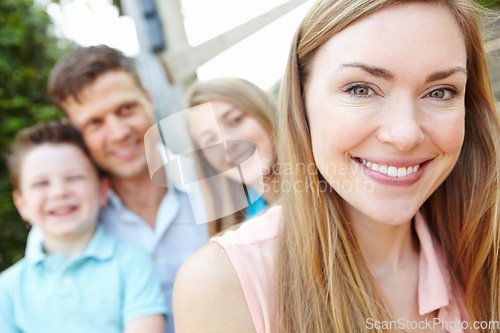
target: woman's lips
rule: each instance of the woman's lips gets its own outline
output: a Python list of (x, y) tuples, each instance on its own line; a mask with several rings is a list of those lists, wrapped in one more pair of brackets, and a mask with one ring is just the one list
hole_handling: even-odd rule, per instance
[(417, 182), (422, 176), (425, 168), (433, 159), (426, 159), (402, 161), (372, 161), (357, 157), (352, 158), (362, 166), (364, 172), (374, 180), (384, 185), (401, 186), (410, 186)]

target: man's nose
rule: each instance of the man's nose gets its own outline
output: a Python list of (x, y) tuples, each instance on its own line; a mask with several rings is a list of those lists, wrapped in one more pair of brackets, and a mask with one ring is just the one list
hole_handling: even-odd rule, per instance
[(128, 126), (125, 122), (115, 115), (110, 115), (106, 120), (106, 131), (110, 139), (114, 142), (118, 142), (122, 140), (127, 137), (130, 131), (129, 127)]

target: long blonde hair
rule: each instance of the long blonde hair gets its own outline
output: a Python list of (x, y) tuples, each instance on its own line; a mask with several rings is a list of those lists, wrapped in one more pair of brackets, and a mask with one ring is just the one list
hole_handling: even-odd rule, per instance
[[(347, 225), (340, 198), (331, 187), (324, 191), (324, 178), (315, 170), (308, 173), (301, 172), (299, 166), (314, 163), (303, 97), (303, 88), (308, 76), (308, 69), (312, 58), (319, 47), (340, 31), (357, 20), (385, 7), (409, 1), (399, 0), (323, 0), (316, 3), (305, 18), (295, 35), (281, 89), (279, 114), (278, 149), (279, 162), (296, 167), (296, 171), (281, 175), (283, 182), (308, 184), (304, 191), (290, 191), (282, 193), (283, 209), (279, 256), (279, 290), (281, 330), (285, 332), (366, 332), (365, 321), (368, 317), (377, 320), (390, 316), (364, 262), (352, 231)], [(465, 99), (466, 116), (465, 123), (465, 137), (462, 150), (454, 170), (424, 204), (421, 209), (434, 236), (441, 245), (452, 272), (465, 293), (466, 305), (470, 320), (500, 321), (499, 293), (500, 283), (499, 177), (500, 127), (490, 83), (482, 40), (479, 10), (470, 0), (435, 0), (430, 2), (445, 6), (452, 11), (463, 32), (467, 51), (467, 65), (468, 77)]]
[[(208, 81), (196, 83), (190, 89), (187, 96), (187, 104), (191, 107), (217, 100), (227, 102), (237, 107), (248, 114), (256, 118), (272, 139), (274, 147), (275, 145), (274, 136), (275, 132), (276, 102), (272, 96), (252, 83), (240, 78), (219, 78)], [(241, 184), (229, 179), (224, 179), (220, 187), (216, 188), (208, 182), (202, 189), (210, 216), (218, 216), (216, 212), (235, 211), (235, 203), (241, 201), (235, 198), (240, 192)], [(234, 214), (217, 219), (208, 225), (210, 235), (212, 236), (242, 221), (246, 217), (243, 210)], [(198, 150), (195, 157), (198, 173), (202, 178), (206, 178), (217, 173), (200, 151), (198, 146), (193, 142), (194, 148)], [(274, 175), (266, 175), (268, 180)], [(270, 169), (271, 174), (274, 168)], [(274, 182), (278, 181), (273, 177)]]

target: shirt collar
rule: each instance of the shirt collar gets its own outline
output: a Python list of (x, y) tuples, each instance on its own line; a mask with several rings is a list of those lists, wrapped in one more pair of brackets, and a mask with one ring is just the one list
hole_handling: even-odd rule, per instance
[[(181, 191), (179, 192), (187, 193), (187, 189), (183, 186), (180, 185), (181, 181), (177, 179), (182, 177), (182, 173), (178, 170), (183, 164), (177, 161), (180, 157), (174, 154), (165, 146), (161, 142), (157, 142), (155, 146), (160, 153), (161, 158), (163, 162), (163, 169), (166, 175), (167, 185), (168, 190), (167, 193), (170, 192)], [(111, 189), (108, 192), (108, 205), (118, 210), (120, 210), (125, 207), (120, 197)], [(171, 157), (170, 162), (167, 158), (167, 153)], [(171, 196), (176, 194), (174, 192)], [(180, 175), (176, 175), (177, 172)]]
[(98, 225), (95, 233), (93, 237), (85, 250), (81, 256), (90, 257), (104, 261), (112, 257), (114, 252), (115, 246), (115, 242), (108, 236), (104, 232), (102, 226)]
[(43, 237), (38, 238), (40, 239), (36, 239), (36, 243), (32, 245), (34, 246), (29, 247), (29, 252), (26, 256), (32, 263), (36, 265), (46, 259), (48, 255), (44, 252), (43, 241)]
[[(173, 223), (181, 208), (181, 204), (179, 196), (179, 189), (175, 187), (170, 187), (169, 189), (162, 199), (158, 208), (155, 231), (158, 235), (162, 235), (169, 226)], [(121, 199), (113, 190), (109, 190), (108, 195), (108, 207), (109, 207), (119, 214), (131, 214), (136, 218), (125, 218), (120, 222), (127, 223), (136, 223), (143, 220), (137, 215), (124, 205)], [(101, 215), (101, 219), (103, 219), (103, 215)]]
[(124, 206), (122, 201), (118, 195), (111, 189), (109, 189), (108, 192), (108, 205), (116, 209), (122, 209), (123, 207)]
[(450, 324), (448, 331), (454, 333), (464, 333), (459, 324), (462, 320), (467, 320), (467, 315), (464, 309), (461, 291), (457, 284), (452, 277), (443, 254), (439, 245), (436, 240), (432, 237), (430, 231), (424, 218), (419, 211), (415, 217), (415, 228), (420, 244), (419, 274), (418, 287), (418, 296), (419, 314), (422, 315), (428, 314), (438, 310), (438, 318), (449, 323), (455, 321), (456, 325)]
[(161, 232), (161, 234), (172, 224), (179, 212), (181, 208), (180, 198), (176, 188), (172, 187), (167, 192), (160, 203), (158, 208), (157, 219), (157, 227)]
[[(91, 240), (84, 251), (69, 260), (72, 261), (79, 258), (95, 258), (102, 261), (109, 259), (114, 254), (115, 242), (109, 241), (109, 237), (104, 234), (102, 227), (98, 225), (94, 234)], [(50, 255), (45, 253), (43, 243), (43, 236), (37, 240), (37, 243), (32, 246), (29, 254), (27, 257), (35, 266), (54, 256), (60, 256), (60, 254), (56, 254)]]

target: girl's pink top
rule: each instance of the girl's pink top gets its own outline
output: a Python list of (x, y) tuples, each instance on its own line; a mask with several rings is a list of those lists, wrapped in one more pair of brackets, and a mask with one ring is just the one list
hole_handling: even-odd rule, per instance
[[(242, 287), (251, 317), (257, 333), (279, 332), (278, 303), (278, 277), (277, 264), (280, 220), (281, 216), (281, 206), (276, 206), (271, 208), (264, 214), (244, 223), (236, 230), (228, 231), (221, 236), (212, 238), (211, 241), (219, 244), (225, 251), (236, 271)], [(415, 228), (420, 244), (419, 274), (418, 289), (418, 302), (420, 315), (428, 314), (438, 310), (437, 315), (446, 331), (452, 333), (463, 333), (471, 331), (462, 327), (471, 327), (464, 305), (462, 293), (453, 280), (439, 245), (432, 236), (422, 215), (418, 212), (415, 218)]]

